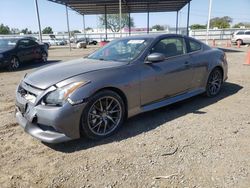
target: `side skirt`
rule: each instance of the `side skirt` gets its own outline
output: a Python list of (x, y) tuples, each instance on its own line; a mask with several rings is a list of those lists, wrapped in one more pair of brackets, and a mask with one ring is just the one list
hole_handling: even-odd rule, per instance
[(178, 102), (189, 98), (200, 94), (204, 92), (205, 92), (205, 88), (200, 88), (193, 90), (170, 98), (164, 99), (160, 101), (146, 105), (142, 106), (141, 109), (142, 112), (146, 112), (149, 111), (162, 107)]

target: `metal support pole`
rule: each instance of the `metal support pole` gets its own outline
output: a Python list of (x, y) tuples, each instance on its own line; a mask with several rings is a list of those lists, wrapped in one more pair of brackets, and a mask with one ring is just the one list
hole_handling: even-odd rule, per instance
[(131, 34), (131, 15), (129, 11), (129, 37)]
[(85, 15), (83, 15), (83, 25), (84, 37), (86, 40), (86, 33), (85, 20)]
[(149, 4), (147, 4), (147, 10), (148, 8), (147, 15), (147, 33), (149, 33)]
[(119, 25), (120, 33), (120, 37), (122, 37), (122, 2), (123, 1), (119, 0)]
[(190, 0), (188, 3), (188, 9), (187, 22), (187, 36), (189, 36), (189, 24), (190, 10)]
[(107, 33), (107, 8), (105, 4), (105, 40), (107, 41), (108, 38)]
[(179, 22), (178, 24), (179, 17), (178, 19), (179, 15), (179, 11), (177, 11), (176, 18), (176, 34), (178, 34), (178, 26)]
[(39, 10), (37, 0), (34, 0), (36, 11), (37, 18), (39, 29), (39, 41), (42, 42), (42, 37), (41, 26), (40, 21)]
[(68, 10), (67, 4), (65, 5), (66, 11), (67, 25), (68, 32), (69, 44), (70, 51), (71, 51), (71, 47), (70, 38), (70, 32), (69, 23)]
[(208, 44), (209, 30), (210, 26), (211, 12), (212, 4), (212, 0), (209, 0), (209, 6), (208, 19), (207, 26), (206, 39), (206, 44)]

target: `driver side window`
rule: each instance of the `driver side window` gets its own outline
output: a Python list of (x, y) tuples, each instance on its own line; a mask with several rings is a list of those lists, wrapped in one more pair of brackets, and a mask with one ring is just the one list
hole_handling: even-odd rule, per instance
[(22, 39), (24, 40), (20, 40), (18, 46), (18, 47), (25, 48), (29, 47), (29, 40), (28, 40)]
[(184, 42), (184, 40), (183, 38), (173, 37), (170, 37), (163, 39), (156, 44), (151, 50), (151, 53), (159, 53), (164, 54), (166, 58), (181, 55), (186, 53)]

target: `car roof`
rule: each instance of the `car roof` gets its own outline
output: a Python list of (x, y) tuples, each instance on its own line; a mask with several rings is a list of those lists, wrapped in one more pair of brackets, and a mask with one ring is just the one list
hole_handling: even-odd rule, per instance
[(237, 30), (236, 33), (241, 32), (249, 32), (250, 30)]
[(3, 38), (0, 38), (0, 39), (13, 40), (17, 40), (26, 39), (33, 40), (29, 37), (7, 37)]
[(135, 35), (121, 38), (124, 39), (153, 39), (165, 37), (187, 37), (182, 35), (176, 34), (147, 34), (145, 35)]

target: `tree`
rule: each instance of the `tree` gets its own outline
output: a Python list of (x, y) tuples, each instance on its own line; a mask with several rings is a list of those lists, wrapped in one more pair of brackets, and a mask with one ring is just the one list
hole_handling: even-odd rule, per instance
[(194, 24), (189, 27), (193, 30), (198, 29), (206, 29), (207, 26), (205, 25), (198, 24)]
[(165, 30), (165, 27), (161, 25), (158, 24), (151, 27), (153, 28), (150, 29), (154, 30), (161, 31)]
[(24, 28), (26, 29), (22, 29), (21, 32), (21, 33), (28, 34), (32, 34), (32, 31), (29, 31), (28, 28)]
[(82, 33), (78, 30), (74, 30), (70, 32), (71, 37), (72, 36), (75, 36), (76, 33)]
[[(119, 14), (108, 14), (107, 17), (107, 28), (111, 30), (113, 32), (119, 32), (120, 30), (120, 25), (119, 27), (120, 22), (120, 18)], [(124, 27), (128, 27), (129, 25), (129, 15), (127, 14), (122, 14), (121, 25), (122, 30)], [(101, 15), (99, 18), (100, 25), (105, 26), (105, 15)], [(134, 27), (134, 23), (133, 18), (130, 18), (130, 26), (133, 27)]]
[(235, 28), (242, 28), (240, 27), (250, 28), (250, 22), (241, 22), (236, 24), (232, 27)]
[(0, 34), (8, 34), (12, 33), (10, 32), (10, 28), (6, 25), (6, 26), (2, 24), (0, 26)]
[(11, 34), (19, 34), (20, 32), (21, 31), (17, 28), (11, 28)]
[(93, 28), (89, 27), (85, 28), (85, 31), (93, 31)]
[(210, 20), (210, 27), (213, 28), (217, 27), (217, 28), (221, 29), (225, 28), (229, 28), (230, 27), (230, 23), (232, 23), (232, 18), (227, 16), (223, 16), (225, 17), (216, 17)]
[(45, 27), (42, 31), (43, 34), (53, 34), (53, 31), (51, 27)]

